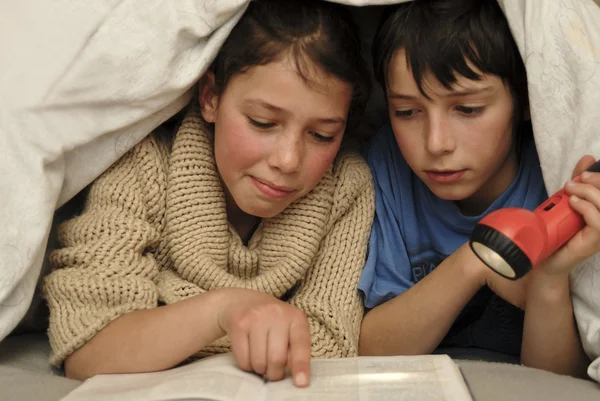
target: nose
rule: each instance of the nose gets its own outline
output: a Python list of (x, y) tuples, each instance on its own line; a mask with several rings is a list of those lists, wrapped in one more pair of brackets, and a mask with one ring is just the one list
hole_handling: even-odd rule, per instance
[(300, 167), (304, 152), (304, 144), (302, 140), (302, 134), (291, 130), (281, 133), (269, 157), (268, 162), (270, 166), (279, 170), (283, 173), (288, 174), (296, 172)]
[(433, 155), (437, 156), (450, 153), (455, 150), (456, 144), (450, 123), (442, 114), (432, 114), (427, 118), (426, 129), (426, 142), (427, 150)]

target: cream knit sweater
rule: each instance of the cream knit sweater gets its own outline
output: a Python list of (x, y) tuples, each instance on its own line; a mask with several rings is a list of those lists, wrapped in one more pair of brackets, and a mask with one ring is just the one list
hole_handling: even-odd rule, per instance
[[(63, 247), (50, 256), (56, 270), (45, 279), (44, 290), (50, 309), (49, 337), (53, 352), (50, 362), (56, 365), (88, 341), (111, 321), (131, 311), (156, 307), (159, 302), (170, 304), (209, 290), (225, 287), (240, 287), (264, 292), (279, 298), (284, 297), (307, 314), (311, 327), (313, 356), (340, 357), (356, 355), (363, 309), (357, 286), (365, 258), (370, 227), (374, 212), (374, 196), (369, 169), (359, 156), (353, 155), (340, 156), (314, 189), (274, 218), (264, 219), (246, 247), (227, 220), (224, 194), (214, 162), (212, 137), (197, 114), (187, 115), (173, 140), (156, 134), (146, 138), (95, 181), (90, 190), (84, 213), (59, 227), (59, 240)], [(200, 355), (230, 351), (228, 339), (222, 338), (203, 350)]]

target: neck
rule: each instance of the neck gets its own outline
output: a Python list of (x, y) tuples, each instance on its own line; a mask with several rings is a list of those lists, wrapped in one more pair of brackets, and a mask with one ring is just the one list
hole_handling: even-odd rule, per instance
[(516, 153), (515, 151), (511, 151), (500, 168), (488, 179), (486, 183), (482, 186), (470, 197), (460, 201), (455, 201), (462, 214), (469, 216), (475, 216), (480, 215), (511, 185), (517, 174), (519, 165)]
[(261, 218), (249, 214), (243, 211), (237, 204), (227, 189), (225, 189), (226, 203), (226, 210), (228, 222), (232, 225), (244, 243), (247, 243), (255, 230), (256, 226), (260, 223)]

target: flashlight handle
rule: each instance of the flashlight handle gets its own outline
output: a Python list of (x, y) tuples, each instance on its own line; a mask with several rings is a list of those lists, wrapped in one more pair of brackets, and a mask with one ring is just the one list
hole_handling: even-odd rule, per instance
[(569, 204), (569, 196), (562, 188), (541, 205), (533, 211), (543, 221), (546, 228), (547, 236), (546, 246), (542, 254), (539, 258), (540, 262), (558, 249), (574, 236), (579, 231), (586, 225), (581, 214), (575, 211)]
[[(544, 259), (566, 243), (570, 239), (586, 225), (582, 215), (574, 210), (569, 203), (569, 197), (563, 187), (533, 211), (535, 214), (544, 221), (547, 230), (548, 240), (544, 251), (539, 260)], [(600, 172), (600, 159), (586, 170), (592, 172)], [(576, 176), (572, 181), (580, 182), (580, 177)]]
[[(469, 242), (472, 250), (485, 264), (498, 273), (507, 278), (514, 280), (520, 278), (563, 245), (585, 226), (583, 216), (572, 208), (569, 203), (569, 196), (563, 188), (555, 193), (532, 212), (526, 209), (514, 207), (500, 209), (489, 214), (481, 219), (472, 232)], [(600, 172), (600, 159), (586, 170), (592, 172)], [(575, 177), (574, 181), (580, 181), (580, 177)]]

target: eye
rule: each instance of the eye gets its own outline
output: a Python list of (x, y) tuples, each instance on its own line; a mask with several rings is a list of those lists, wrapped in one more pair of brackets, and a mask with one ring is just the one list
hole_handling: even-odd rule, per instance
[(481, 107), (458, 106), (456, 106), (456, 110), (462, 114), (466, 116), (474, 116), (478, 115), (482, 113), (485, 107), (481, 106)]
[(274, 123), (268, 122), (263, 122), (255, 120), (249, 117), (247, 117), (249, 123), (257, 128), (262, 129), (268, 129), (273, 127), (277, 124)]
[(395, 116), (397, 117), (404, 118), (408, 118), (412, 117), (416, 114), (416, 110), (412, 109), (407, 109), (405, 110), (396, 110), (395, 112)]
[(330, 143), (334, 141), (334, 137), (332, 136), (328, 136), (319, 134), (318, 132), (312, 131), (311, 130), (311, 134), (315, 137), (314, 138), (321, 142), (328, 143)]

